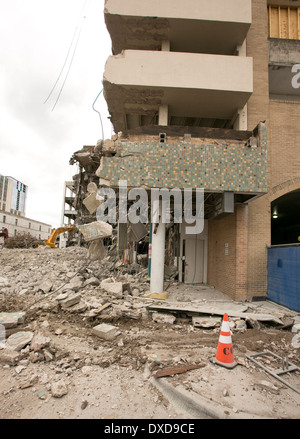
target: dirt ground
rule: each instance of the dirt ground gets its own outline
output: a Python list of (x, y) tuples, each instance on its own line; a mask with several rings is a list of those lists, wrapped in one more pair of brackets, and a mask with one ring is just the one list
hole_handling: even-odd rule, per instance
[[(104, 264), (92, 263), (83, 275), (84, 285), (77, 290), (88, 307), (62, 308), (56, 299), (59, 292), (47, 295), (39, 289), (39, 283), (54, 272), (52, 293), (72, 273), (82, 264), (86, 249), (61, 249), (1, 250), (0, 255), (0, 313), (26, 310), (24, 322), (10, 332), (25, 331), (41, 334), (48, 339), (47, 347), (33, 354), (28, 346), (19, 351), (20, 356), (15, 364), (2, 361), (0, 365), (0, 419), (193, 419), (202, 416), (195, 408), (201, 406), (212, 407), (217, 418), (245, 418), (300, 419), (300, 394), (266, 372), (251, 361), (247, 356), (269, 350), (287, 359), (300, 368), (300, 349), (293, 347), (291, 327), (283, 328), (273, 323), (262, 323), (259, 329), (248, 327), (242, 331), (232, 329), (233, 350), (237, 366), (230, 370), (212, 363), (209, 359), (215, 356), (221, 327), (210, 329), (194, 327), (189, 316), (178, 314), (174, 323), (157, 323), (145, 307), (147, 303), (143, 288), (139, 289), (139, 295), (134, 296), (127, 291), (122, 297), (114, 298), (108, 297), (98, 285), (88, 285), (88, 278), (104, 276)], [(116, 326), (120, 333), (111, 340), (103, 340), (92, 333), (93, 327), (103, 322)], [(158, 369), (197, 364), (197, 369), (163, 378), (152, 378)], [(193, 403), (190, 410), (176, 398), (164, 392), (160, 383), (175, 389)], [(300, 389), (300, 371), (294, 371), (281, 376), (294, 387)], [(98, 315), (90, 314), (92, 300), (104, 304), (111, 300), (112, 305)], [(266, 367), (278, 369), (283, 365), (270, 356), (261, 359)], [(141, 310), (140, 316), (132, 318), (125, 314), (130, 304), (133, 311)], [(64, 391), (58, 397), (53, 390), (55, 384)], [(138, 276), (134, 281), (134, 288), (144, 283)], [(180, 285), (175, 291), (184, 294), (185, 285)], [(0, 349), (0, 355), (7, 347), (3, 342)], [(127, 307), (123, 314), (124, 302)]]

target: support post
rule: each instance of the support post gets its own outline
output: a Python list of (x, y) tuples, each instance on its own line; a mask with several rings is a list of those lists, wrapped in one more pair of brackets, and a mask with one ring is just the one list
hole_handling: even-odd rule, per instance
[(163, 293), (164, 285), (164, 272), (165, 250), (165, 225), (162, 221), (162, 216), (161, 212), (162, 204), (161, 199), (159, 202), (159, 211), (160, 213), (159, 218), (159, 222), (156, 224), (152, 224), (152, 243), (151, 266), (150, 291), (151, 294), (159, 294)]

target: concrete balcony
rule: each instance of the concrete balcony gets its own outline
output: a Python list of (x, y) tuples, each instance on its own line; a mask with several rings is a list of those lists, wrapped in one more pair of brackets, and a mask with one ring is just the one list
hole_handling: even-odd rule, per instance
[(243, 108), (253, 91), (253, 71), (252, 58), (232, 56), (169, 52), (127, 50), (118, 55), (109, 57), (106, 66), (104, 76), (104, 92), (115, 131), (121, 131), (152, 123), (161, 105), (168, 105), (169, 117), (204, 118), (231, 120), (239, 109)]
[(245, 39), (252, 21), (251, 0), (162, 0), (137, 0), (105, 0), (105, 21), (112, 40), (113, 53), (117, 54), (126, 49), (145, 50), (161, 50), (163, 41), (170, 41), (170, 51), (184, 52), (205, 53), (233, 54), (238, 46), (242, 44)]

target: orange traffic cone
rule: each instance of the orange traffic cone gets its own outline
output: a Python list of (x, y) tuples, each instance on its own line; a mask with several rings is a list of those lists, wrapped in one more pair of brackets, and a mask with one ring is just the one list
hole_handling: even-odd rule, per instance
[(225, 367), (230, 369), (235, 367), (237, 364), (234, 359), (232, 341), (230, 328), (229, 325), (228, 316), (225, 312), (223, 319), (221, 329), (216, 356), (215, 358), (211, 359), (211, 362)]

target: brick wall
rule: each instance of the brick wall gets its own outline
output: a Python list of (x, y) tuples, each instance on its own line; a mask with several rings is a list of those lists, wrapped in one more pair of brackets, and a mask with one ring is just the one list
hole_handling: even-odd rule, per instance
[(269, 101), (268, 80), (268, 25), (267, 0), (252, 0), (252, 23), (247, 36), (247, 56), (253, 57), (253, 93), (248, 102), (248, 129), (252, 129), (257, 125), (259, 121), (268, 120), (268, 105)]
[[(248, 129), (252, 129), (260, 120), (266, 120), (266, 125), (269, 133), (270, 125), (269, 110), (268, 69), (268, 27), (267, 0), (252, 0), (252, 24), (249, 31), (247, 39), (247, 56), (253, 56), (253, 65), (254, 91), (248, 103)], [(265, 296), (267, 291), (267, 281), (266, 272), (267, 262), (266, 247), (270, 242), (270, 219), (268, 209), (268, 200), (267, 196), (263, 196), (249, 203), (248, 212), (248, 250), (247, 273), (248, 277), (247, 284), (247, 294), (248, 298), (255, 296)], [(268, 143), (268, 160), (269, 158), (270, 143)]]
[(237, 205), (236, 208), (236, 283), (235, 300), (239, 300), (241, 301), (247, 299), (247, 283), (248, 263), (247, 259), (248, 255), (248, 205)]
[(269, 150), (270, 184), (270, 188), (274, 187), (282, 183), (300, 175), (300, 102), (270, 100), (270, 117), (269, 130), (270, 146)]
[[(213, 286), (234, 299), (236, 291), (236, 215), (235, 213), (220, 219), (212, 219), (208, 221), (208, 284)], [(225, 251), (225, 243), (227, 246), (228, 251)]]
[(247, 299), (247, 271), (248, 223), (248, 205), (235, 205), (235, 213), (227, 216), (222, 219), (209, 220), (208, 225), (208, 283), (226, 294), (233, 299), (241, 301)]

